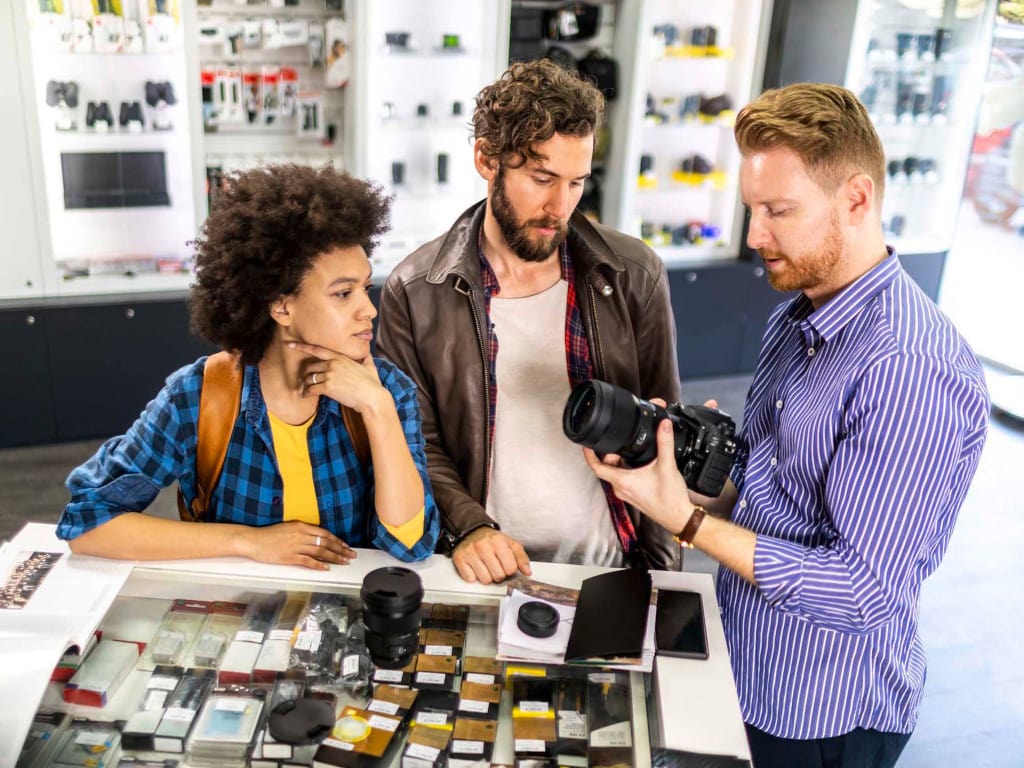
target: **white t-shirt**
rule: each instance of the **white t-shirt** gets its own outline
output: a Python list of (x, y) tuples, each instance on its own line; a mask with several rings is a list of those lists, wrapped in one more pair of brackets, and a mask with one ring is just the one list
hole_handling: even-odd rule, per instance
[(561, 417), (570, 391), (564, 342), (567, 283), (560, 279), (553, 287), (532, 296), (512, 299), (492, 298), (489, 312), (498, 340), (496, 371), (498, 392), (487, 513), (498, 522), (503, 532), (522, 543), (532, 560), (620, 567), (624, 558), (601, 484), (586, 464), (580, 447), (564, 436)]

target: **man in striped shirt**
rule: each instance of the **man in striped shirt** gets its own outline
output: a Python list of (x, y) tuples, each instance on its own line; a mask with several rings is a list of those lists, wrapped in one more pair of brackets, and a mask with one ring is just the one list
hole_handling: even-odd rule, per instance
[(885, 177), (883, 148), (863, 106), (848, 90), (832, 85), (799, 84), (764, 94), (741, 111), (734, 129), (741, 153), (740, 189), (750, 212), (749, 245), (759, 251), (774, 288), (801, 294), (780, 306), (770, 318), (745, 410), (744, 447), (727, 488), (715, 499), (690, 494), (674, 463), (672, 426), (665, 420), (658, 428), (659, 458), (636, 471), (618, 467), (617, 457), (586, 457), (598, 476), (611, 483), (621, 498), (721, 563), (717, 593), (754, 763), (760, 768), (803, 766), (893, 766), (915, 727), (925, 678), (925, 659), (917, 627), (920, 584), (940, 563), (984, 444), (989, 403), (982, 371), (973, 353), (948, 320), (904, 272), (895, 253), (884, 244), (881, 211)]

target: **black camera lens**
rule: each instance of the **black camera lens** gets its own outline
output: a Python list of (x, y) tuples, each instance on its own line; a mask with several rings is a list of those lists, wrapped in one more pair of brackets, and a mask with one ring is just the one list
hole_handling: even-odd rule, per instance
[(738, 446), (735, 436), (735, 423), (728, 415), (714, 408), (674, 404), (664, 408), (637, 397), (625, 389), (598, 380), (588, 380), (577, 385), (570, 394), (563, 412), (563, 431), (569, 439), (602, 454), (617, 453), (626, 466), (639, 467), (652, 461), (657, 456), (656, 427), (662, 420), (669, 419), (673, 426), (675, 461), (689, 488), (704, 495), (718, 496), (736, 459)]
[(396, 669), (404, 667), (410, 662), (417, 651), (423, 593), (421, 580), (415, 572), (401, 567), (386, 567), (373, 570), (364, 577), (360, 593), (363, 606), (363, 621), (366, 627), (366, 646), (375, 665), (387, 669)]
[(563, 413), (563, 431), (570, 440), (591, 448), (599, 453), (618, 453), (627, 464), (637, 466), (650, 462), (656, 454), (653, 430), (656, 416), (666, 417), (665, 410), (641, 400), (626, 390), (601, 381), (589, 380), (578, 385), (571, 394)]

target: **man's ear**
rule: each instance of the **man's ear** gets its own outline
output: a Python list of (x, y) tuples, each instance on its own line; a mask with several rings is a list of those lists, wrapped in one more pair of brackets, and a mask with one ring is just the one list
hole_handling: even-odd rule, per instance
[(286, 327), (291, 326), (292, 318), (289, 309), (288, 297), (282, 296), (270, 303), (269, 309), (269, 313), (272, 319), (280, 325)]
[(482, 178), (490, 184), (497, 175), (499, 164), (498, 159), (485, 153), (484, 148), (486, 144), (486, 140), (482, 138), (477, 138), (474, 143), (474, 163), (477, 171)]
[(848, 180), (844, 186), (845, 201), (848, 212), (850, 224), (859, 225), (874, 214), (875, 187), (873, 179), (867, 174), (862, 172), (855, 175)]

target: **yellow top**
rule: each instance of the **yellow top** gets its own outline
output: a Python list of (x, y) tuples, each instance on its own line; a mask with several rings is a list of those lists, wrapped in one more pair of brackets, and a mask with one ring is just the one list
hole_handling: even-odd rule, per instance
[(320, 517), (307, 439), (307, 430), (316, 414), (300, 425), (290, 425), (268, 412), (275, 452), (283, 483), (283, 521), (298, 520), (320, 526)]
[[(307, 430), (316, 414), (302, 424), (296, 425), (287, 424), (268, 411), (274, 447), (283, 484), (283, 520), (299, 520), (320, 526), (320, 511), (318, 507), (307, 437)], [(421, 509), (413, 518), (400, 526), (392, 526), (382, 522), (385, 528), (402, 544), (410, 548), (421, 538), (424, 530), (425, 508)]]

